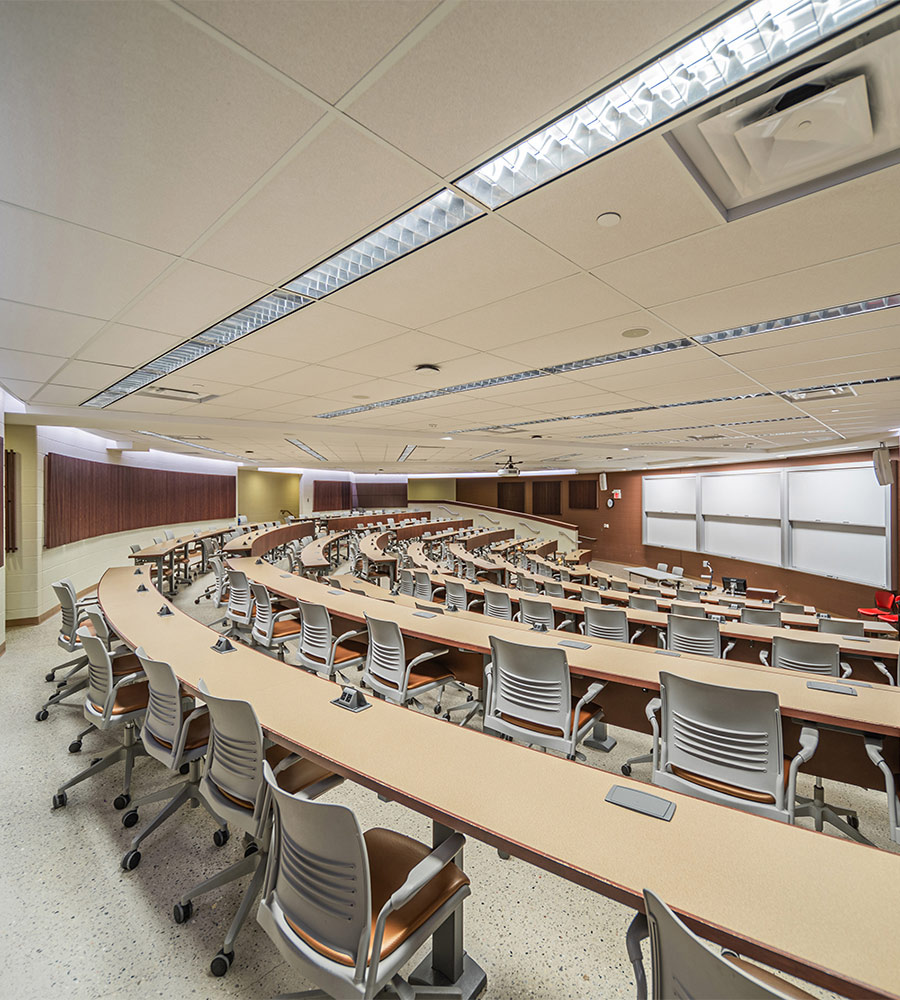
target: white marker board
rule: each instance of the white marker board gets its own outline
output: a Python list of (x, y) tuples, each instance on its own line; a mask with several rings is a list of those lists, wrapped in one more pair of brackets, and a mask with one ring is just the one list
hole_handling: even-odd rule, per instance
[(696, 510), (696, 489), (697, 477), (693, 475), (683, 476), (656, 476), (643, 478), (643, 509), (647, 512), (694, 514)]
[(694, 515), (671, 515), (651, 513), (645, 514), (645, 533), (644, 544), (680, 550), (696, 551), (696, 521)]

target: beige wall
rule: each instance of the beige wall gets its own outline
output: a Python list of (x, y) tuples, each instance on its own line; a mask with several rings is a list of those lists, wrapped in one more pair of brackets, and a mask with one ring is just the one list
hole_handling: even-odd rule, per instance
[(451, 501), (456, 499), (456, 478), (439, 478), (437, 479), (409, 479), (408, 484), (408, 502), (418, 501), (445, 500)]
[(247, 517), (251, 523), (259, 521), (269, 521), (281, 518), (281, 509), (288, 509), (295, 515), (299, 514), (300, 475), (295, 474), (269, 473), (247, 468), (238, 468), (237, 482), (238, 513)]

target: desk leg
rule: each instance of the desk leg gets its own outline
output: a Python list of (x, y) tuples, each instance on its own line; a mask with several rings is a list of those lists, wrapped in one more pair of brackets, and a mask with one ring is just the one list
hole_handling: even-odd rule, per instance
[[(464, 950), (463, 933), (463, 912), (461, 907), (441, 925), (432, 937), (432, 950), (409, 977), (410, 984), (439, 986), (452, 984), (461, 990), (461, 1000), (473, 1000), (481, 995), (486, 986), (486, 974)], [(433, 846), (437, 846), (454, 832), (436, 820), (433, 824)], [(456, 865), (463, 867), (463, 851), (456, 857)]]
[(606, 752), (610, 751), (617, 745), (617, 741), (608, 734), (607, 722), (599, 721), (594, 724), (591, 735), (583, 741), (583, 745), (595, 749)]
[(156, 564), (156, 585), (162, 594), (164, 591), (164, 582), (165, 578), (164, 574), (165, 556), (161, 556), (155, 560)]

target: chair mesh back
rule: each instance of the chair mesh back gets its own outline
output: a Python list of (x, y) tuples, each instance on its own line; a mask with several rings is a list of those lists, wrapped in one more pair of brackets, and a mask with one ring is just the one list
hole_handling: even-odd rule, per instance
[(375, 619), (367, 615), (366, 619), (369, 637), (365, 666), (366, 672), (396, 688), (401, 688), (404, 680), (406, 663), (404, 642), (401, 631), (395, 622)]
[(270, 629), (273, 623), (274, 613), (270, 594), (264, 585), (253, 583), (249, 585), (255, 602), (255, 614), (252, 631), (254, 638), (267, 642)]
[(227, 611), (229, 618), (242, 624), (249, 624), (252, 617), (252, 599), (250, 587), (247, 577), (242, 571), (227, 570), (229, 585), (229, 593)]
[(407, 569), (400, 569), (400, 581), (399, 592), (404, 595), (409, 596), (414, 596), (415, 588), (415, 580), (412, 572)]
[(506, 620), (512, 620), (512, 610), (510, 598), (507, 593), (500, 591), (496, 591), (486, 587), (483, 590), (485, 599), (484, 610), (485, 615)]
[(370, 883), (367, 851), (361, 829), (352, 810), (342, 805), (315, 802), (292, 796), (279, 788), (267, 768), (266, 779), (271, 790), (276, 813), (276, 822), (270, 866), (274, 874), (273, 892), (286, 917), (307, 936), (325, 948), (346, 955), (356, 965), (362, 947), (368, 950), (371, 918)]
[(537, 582), (531, 577), (522, 575), (517, 577), (517, 589), (518, 589), (526, 593), (538, 594), (538, 589)]
[(413, 596), (418, 600), (423, 601), (432, 601), (432, 586), (429, 574), (424, 570), (417, 570), (414, 574), (414, 592)]
[(643, 891), (650, 935), (650, 950), (652, 965), (652, 1000), (693, 1000), (697, 998), (715, 998), (719, 1000), (785, 1000), (786, 994), (773, 991), (712, 951), (694, 934), (677, 917), (661, 900), (648, 890)]
[(252, 706), (246, 701), (226, 699), (211, 695), (201, 680), (199, 687), (203, 701), (208, 705), (210, 717), (210, 736), (204, 777), (229, 796), (255, 807), (263, 784), (264, 747), (261, 729)]
[[(171, 756), (180, 738), (183, 718), (180, 685), (170, 665), (166, 662), (149, 659), (141, 646), (135, 651), (148, 679), (149, 697), (142, 732), (142, 739), (147, 750), (157, 758)], [(158, 750), (159, 754), (153, 753), (154, 748)]]
[(629, 638), (627, 614), (624, 609), (616, 608), (604, 608), (587, 606), (585, 610), (585, 632), (587, 636), (628, 643)]
[(561, 598), (565, 597), (565, 592), (561, 583), (552, 581), (546, 581), (543, 588), (546, 596)]
[(540, 625), (550, 629), (555, 628), (555, 619), (552, 605), (542, 600), (521, 597), (519, 601), (520, 611), (520, 620), (529, 626)]
[(452, 607), (459, 611), (466, 610), (467, 602), (467, 592), (464, 585), (460, 582), (447, 580), (445, 584), (446, 590), (446, 603), (448, 607)]
[(741, 616), (740, 620), (742, 623), (772, 627), (782, 627), (782, 619), (781, 612), (776, 610), (748, 608), (744, 607), (741, 611)]
[(820, 675), (840, 676), (840, 650), (838, 644), (808, 641), (781, 636), (775, 636), (772, 646), (772, 667), (797, 670)]
[(696, 591), (687, 589), (683, 587), (679, 587), (676, 591), (676, 599), (683, 602), (694, 603), (700, 604), (702, 602), (700, 593)]
[(691, 654), (721, 657), (721, 642), (718, 622), (710, 619), (695, 618), (669, 614), (667, 620), (668, 649)]
[(501, 715), (513, 720), (517, 719), (558, 730), (565, 736), (569, 735), (572, 709), (570, 675), (565, 653), (563, 649), (528, 646), (491, 636), (493, 675), (489, 712), (493, 716)]
[(298, 605), (302, 629), (299, 647), (299, 652), (325, 661), (329, 657), (333, 638), (330, 615), (326, 607), (322, 605), (299, 602)]
[(707, 614), (705, 609), (702, 605), (685, 602), (673, 602), (671, 605), (671, 613), (685, 617), (707, 618)]
[(658, 604), (656, 598), (631, 594), (627, 603), (630, 608), (648, 611), (658, 611)]
[(104, 643), (85, 628), (80, 628), (77, 633), (85, 653), (88, 658), (88, 694), (91, 701), (102, 708), (113, 685), (112, 668), (109, 653)]
[(864, 636), (865, 632), (865, 625), (863, 621), (859, 620), (831, 619), (818, 619), (818, 631), (821, 633), (826, 633), (850, 636)]
[(773, 692), (725, 687), (696, 681), (663, 671), (660, 675), (662, 708), (660, 769), (665, 770), (675, 767), (712, 779), (757, 792), (770, 794), (779, 806), (783, 798), (783, 760), (780, 713), (777, 695)]

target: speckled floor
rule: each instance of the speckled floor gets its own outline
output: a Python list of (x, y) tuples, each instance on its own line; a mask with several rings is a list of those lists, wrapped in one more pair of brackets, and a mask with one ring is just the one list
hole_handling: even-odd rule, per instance
[[(4, 695), (0, 709), (4, 806), (0, 816), (0, 991), (9, 998), (197, 997), (268, 997), (312, 987), (283, 961), (251, 916), (237, 941), (235, 965), (223, 980), (212, 977), (208, 964), (219, 948), (246, 883), (237, 883), (197, 900), (192, 921), (179, 927), (172, 919), (172, 906), (183, 889), (222, 869), (242, 854), (238, 837), (221, 849), (212, 843), (213, 824), (203, 809), (183, 810), (144, 843), (142, 863), (133, 873), (122, 872), (119, 863), (134, 831), (125, 830), (111, 802), (120, 789), (121, 765), (70, 790), (68, 808), (51, 812), (50, 799), (57, 786), (115, 743), (115, 736), (90, 735), (80, 755), (69, 755), (67, 745), (83, 724), (79, 709), (53, 709), (47, 722), (36, 724), (33, 713), (50, 691), (43, 674), (63, 657), (55, 642), (56, 619), (41, 626), (9, 630), (7, 653), (0, 661)], [(635, 990), (623, 940), (632, 911), (517, 860), (501, 861), (494, 850), (470, 839), (464, 857), (473, 892), (465, 910), (466, 949), (487, 972), (486, 999), (495, 1000), (631, 998)], [(386, 825), (429, 842), (430, 821), (346, 782), (329, 796), (354, 808), (363, 826)], [(887, 842), (883, 795), (829, 782), (829, 800), (858, 808), (863, 831), (880, 847), (897, 849)], [(622, 730), (610, 730), (620, 743), (610, 755), (587, 751), (590, 764), (615, 771), (627, 757), (648, 750), (648, 739)], [(153, 760), (138, 760), (132, 792), (136, 796), (169, 783), (171, 777)], [(175, 602), (205, 622), (220, 616), (208, 602), (192, 603), (201, 583), (180, 592)], [(154, 815), (152, 806), (142, 811), (142, 823)]]

